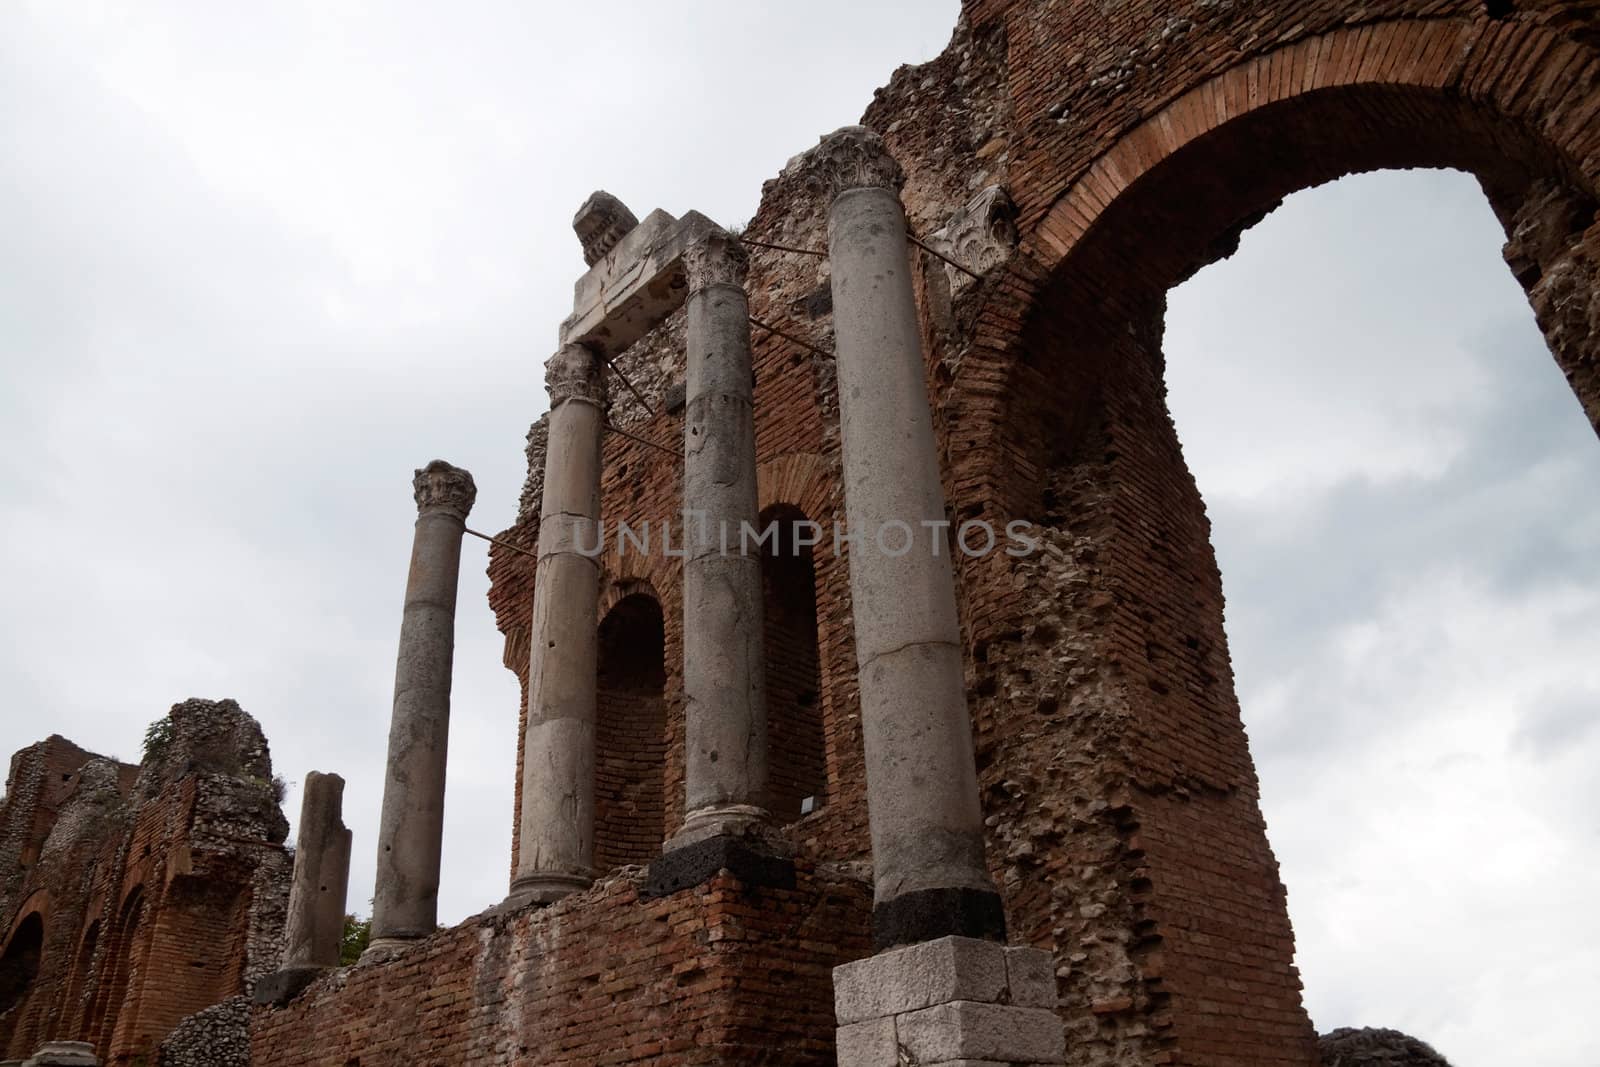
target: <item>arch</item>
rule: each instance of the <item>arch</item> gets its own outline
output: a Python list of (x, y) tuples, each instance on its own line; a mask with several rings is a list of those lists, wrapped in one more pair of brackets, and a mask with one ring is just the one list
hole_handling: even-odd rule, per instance
[(133, 981), (139, 969), (135, 960), (142, 937), (146, 907), (146, 895), (143, 883), (137, 883), (126, 894), (102, 952), (104, 966), (100, 967), (86, 1028), (89, 1040), (104, 1059), (121, 1032), (132, 1029), (137, 1011), (129, 1010), (126, 1002), (132, 998), (137, 986)]
[(665, 765), (667, 749), (665, 626), (660, 602), (648, 592), (640, 590), (620, 595), (599, 624), (596, 736), (595, 864), (601, 871), (627, 864), (645, 864), (658, 855), (665, 832)]
[(72, 969), (68, 977), (67, 994), (63, 1007), (64, 1017), (71, 1023), (71, 1033), (81, 1033), (87, 1030), (89, 1023), (88, 1018), (94, 985), (94, 974), (96, 955), (100, 939), (101, 921), (97, 918), (90, 922), (82, 935), (76, 952)]
[(24, 1008), (39, 971), (45, 936), (44, 915), (36, 910), (29, 910), (17, 923), (0, 957), (0, 1050), (5, 1047)]
[[(981, 288), (983, 328), (962, 360), (945, 420), (955, 507), (1029, 522), (1045, 551), (1020, 561), (997, 555), (960, 564), (963, 584), (989, 599), (966, 601), (976, 679), (970, 692), (986, 811), (1004, 828), (990, 841), (1016, 936), (1085, 958), (1063, 961), (1062, 1009), (1091, 1059), (1095, 1044), (1204, 1061), (1225, 1045), (1236, 1062), (1315, 1062), (1314, 1036), (1301, 1004), (1284, 892), (1259, 810), (1255, 773), (1238, 713), (1222, 617), (1222, 591), (1204, 509), (1165, 406), (1163, 336), (1166, 290), (1233, 249), (1241, 233), (1293, 192), (1352, 173), (1396, 167), (1448, 167), (1473, 172), (1519, 248), (1508, 251), (1558, 361), (1599, 428), (1600, 380), (1596, 374), (1596, 216), (1600, 139), (1600, 58), (1589, 48), (1524, 20), (1449, 19), (1373, 22), (1292, 41), (1186, 85), (1106, 142), (1101, 154), (1068, 165), (1037, 154), (1016, 170), (1023, 213), (1018, 254)], [(1054, 796), (1070, 799), (1072, 833), (1026, 804), (1027, 770), (1048, 774)], [(1061, 901), (1095, 899), (1094, 916)], [(1250, 1004), (1234, 1003), (1233, 988), (1254, 990)], [(1237, 946), (1226, 960), (1214, 957), (1215, 944)]]
[(769, 809), (779, 822), (790, 822), (823, 806), (827, 789), (825, 738), (821, 692), (822, 687), (817, 608), (817, 576), (812, 547), (795, 534), (811, 521), (800, 508), (781, 503), (762, 510), (758, 520), (763, 531), (775, 524), (775, 537), (764, 544), (762, 563), (764, 622), (764, 652), (768, 726)]

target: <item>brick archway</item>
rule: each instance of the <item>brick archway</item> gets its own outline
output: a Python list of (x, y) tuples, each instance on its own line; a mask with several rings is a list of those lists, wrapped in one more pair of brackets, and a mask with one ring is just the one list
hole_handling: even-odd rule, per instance
[[(1222, 617), (1222, 591), (1204, 509), (1166, 410), (1162, 342), (1166, 290), (1235, 247), (1238, 236), (1290, 193), (1352, 173), (1394, 167), (1450, 167), (1475, 173), (1513, 241), (1507, 252), (1556, 357), (1593, 422), (1600, 428), (1600, 227), (1596, 221), (1600, 136), (1600, 55), (1531, 21), (1450, 18), (1366, 23), (1296, 40), (1174, 89), (1167, 101), (1132, 121), (1094, 158), (1067, 174), (1037, 155), (1012, 168), (1022, 212), (1021, 243), (1009, 264), (984, 282), (973, 345), (964, 353), (945, 417), (953, 499), (964, 512), (1030, 521), (1046, 552), (1019, 562), (993, 558), (962, 567), (973, 661), (972, 705), (994, 871), (1017, 934), (1055, 952), (1075, 1063), (1135, 1050), (1144, 1062), (1315, 1064), (1314, 1036), (1301, 1004), (1285, 897), (1260, 812), (1256, 776), (1239, 716)], [(1050, 95), (1038, 86), (1013, 85), (1013, 94)]]

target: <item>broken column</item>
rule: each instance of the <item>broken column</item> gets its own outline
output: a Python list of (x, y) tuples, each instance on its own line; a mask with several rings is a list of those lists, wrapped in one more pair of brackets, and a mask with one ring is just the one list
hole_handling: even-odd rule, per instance
[(401, 630), (378, 846), (370, 946), (363, 958), (376, 959), (409, 942), (435, 933), (441, 857), (456, 602), (462, 538), (476, 492), (471, 474), (438, 459), (415, 473), (413, 484), (418, 511)]
[(596, 694), (598, 662), (599, 518), (602, 431), (604, 423), (605, 387), (601, 358), (584, 345), (568, 344), (545, 367), (550, 411), (530, 642), (527, 725), (525, 730), (518, 866), (507, 905), (554, 901), (593, 882)]
[(296, 845), (292, 881), (285, 927), (285, 950), (280, 970), (259, 980), (255, 990), (256, 1003), (283, 1004), (294, 997), (321, 972), (340, 965), (352, 837), (342, 821), (342, 795), (345, 783), (341, 776), (311, 771), (305, 779)]
[(850, 535), (849, 568), (859, 673), (875, 888), (874, 939), (880, 948), (954, 935), (1004, 939), (1002, 903), (985, 867), (983, 826), (964, 684), (962, 653), (941, 483), (907, 254), (906, 222), (898, 193), (904, 175), (875, 132), (855, 126), (828, 136), (812, 155), (815, 178), (830, 201), (829, 238), (847, 523)]
[(748, 300), (744, 285), (748, 256), (735, 238), (717, 229), (689, 246), (684, 255), (690, 290), (687, 305), (687, 396), (684, 437), (684, 567), (685, 823), (652, 868), (647, 893), (663, 893), (700, 883), (726, 866), (749, 882), (785, 881), (793, 875), (783, 864), (768, 863), (772, 847), (760, 834), (767, 820), (767, 717), (764, 668), (763, 585), (760, 549), (753, 535), (758, 526), (752, 364)]

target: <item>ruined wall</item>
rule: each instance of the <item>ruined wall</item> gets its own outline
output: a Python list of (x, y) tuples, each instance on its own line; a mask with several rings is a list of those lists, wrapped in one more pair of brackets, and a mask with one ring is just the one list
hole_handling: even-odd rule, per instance
[(255, 978), (277, 966), (291, 864), (282, 844), (287, 825), (280, 811), (267, 747), (258, 724), (234, 703), (191, 700), (175, 706), (152, 737), (146, 762), (138, 767), (113, 763), (54, 737), (17, 755), (0, 827), (9, 827), (29, 797), (41, 797), (49, 817), (26, 816), (46, 831), (33, 863), (4, 873), (19, 886), (20, 900), (3, 916), (8, 930), (35, 910), (43, 916), (45, 936), (38, 974), (23, 1002), (0, 1016), (0, 1056), (23, 1058), (47, 1040), (88, 1040), (106, 1063), (148, 1062), (161, 1038), (183, 1017), (248, 989)]
[[(1315, 1039), (1302, 1007), (1283, 889), (1266, 835), (1223, 631), (1224, 600), (1203, 506), (1166, 408), (1162, 338), (1166, 290), (1236, 247), (1240, 235), (1292, 191), (1382, 166), (1453, 166), (1476, 174), (1509, 231), (1506, 255), (1579, 399), (1600, 427), (1597, 177), (1600, 163), (1600, 18), (1591, 4), (1472, 0), (1077, 2), (1073, 0), (970, 0), (948, 50), (931, 64), (898, 70), (864, 113), (908, 171), (904, 198), (912, 230), (983, 274), (977, 280), (919, 253), (912, 257), (951, 518), (1026, 523), (1037, 553), (961, 561), (958, 579), (991, 868), (1004, 894), (1013, 937), (1053, 951), (1072, 1063), (1315, 1063)], [(824, 525), (843, 518), (827, 260), (751, 246), (751, 310), (822, 352), (755, 330), (757, 445), (763, 509), (788, 503)], [(790, 828), (804, 855), (843, 863), (868, 859), (846, 560), (827, 540), (815, 553), (818, 655), (827, 804)], [(681, 315), (647, 336), (621, 359), (658, 411), (653, 416), (613, 382), (614, 421), (677, 451), (683, 430), (671, 397), (682, 375)], [(613, 436), (606, 442), (603, 515), (630, 521), (672, 516), (680, 500), (675, 459)], [(611, 604), (628, 582), (646, 583), (660, 599), (668, 627), (668, 805), (681, 806), (680, 605), (674, 561), (611, 558), (604, 560)], [(825, 208), (793, 163), (768, 184), (746, 234), (759, 241), (823, 249)], [(530, 561), (497, 548), (489, 568), (509, 666), (525, 679)], [(526, 501), (508, 540), (531, 546), (537, 520)]]
[(282, 1009), (257, 1007), (252, 1026), (254, 1063), (283, 1067), (404, 1063), (485, 1064), (536, 1063), (550, 1067), (588, 1067), (597, 1063), (826, 1065), (832, 1063), (831, 967), (866, 952), (870, 886), (832, 873), (802, 869), (796, 889), (746, 888), (726, 874), (697, 889), (654, 900), (639, 898), (639, 871), (630, 869), (546, 908), (530, 907), (510, 915), (485, 914), (426, 940), (392, 962), (336, 970)]

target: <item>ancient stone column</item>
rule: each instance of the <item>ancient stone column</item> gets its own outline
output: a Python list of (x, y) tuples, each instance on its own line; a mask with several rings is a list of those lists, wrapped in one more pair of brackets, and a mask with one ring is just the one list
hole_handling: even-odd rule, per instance
[(345, 782), (339, 775), (311, 771), (305, 778), (285, 932), (284, 968), (306, 967), (325, 968), (339, 966), (353, 833), (342, 823), (342, 798)]
[(907, 226), (898, 193), (904, 175), (875, 132), (852, 126), (829, 136), (812, 154), (812, 179), (831, 200), (828, 227), (847, 523), (850, 536), (848, 557), (858, 663), (875, 886), (874, 939), (880, 948), (955, 935), (1003, 940), (1004, 920), (1000, 899), (985, 867), (982, 818), (963, 675), (962, 653), (944, 504), (907, 251)]
[(760, 547), (742, 531), (757, 529), (758, 518), (749, 309), (744, 283), (748, 255), (730, 235), (716, 231), (688, 248), (685, 258), (690, 290), (687, 306), (687, 399), (684, 440), (684, 692), (686, 700), (686, 822), (674, 842), (685, 843), (766, 820), (767, 728), (764, 667), (763, 596)]
[(341, 776), (311, 771), (305, 779), (285, 928), (285, 950), (279, 970), (258, 980), (253, 994), (257, 1003), (282, 1005), (295, 997), (323, 971), (340, 965), (352, 839), (351, 832), (342, 823), (342, 795), (345, 783)]
[(593, 881), (596, 695), (598, 660), (599, 503), (605, 390), (601, 357), (581, 345), (567, 345), (545, 367), (550, 413), (530, 642), (528, 714), (524, 745), (518, 866), (507, 905), (515, 907), (532, 901), (549, 902), (589, 885)]
[(401, 630), (379, 837), (369, 957), (376, 958), (405, 942), (430, 935), (437, 929), (437, 897), (440, 873), (456, 601), (463, 530), (477, 491), (470, 473), (437, 460), (414, 473), (414, 495), (418, 510)]

